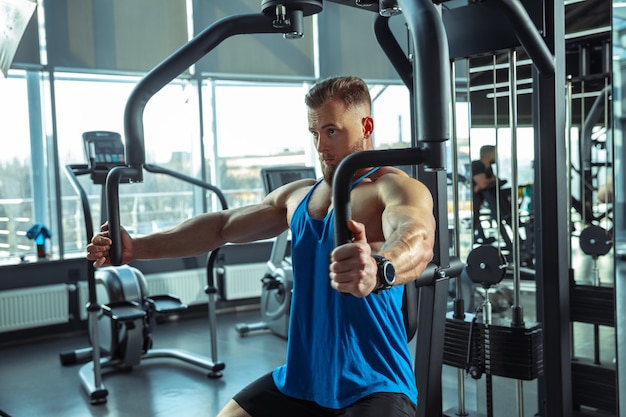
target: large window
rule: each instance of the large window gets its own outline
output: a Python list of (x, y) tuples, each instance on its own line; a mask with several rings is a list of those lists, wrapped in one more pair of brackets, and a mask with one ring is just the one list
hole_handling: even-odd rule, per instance
[[(26, 72), (13, 71), (13, 76), (1, 84), (2, 96), (15, 98), (1, 101), (3, 114), (11, 114), (0, 129), (9, 146), (0, 155), (0, 261), (4, 263), (18, 262), (20, 256), (34, 256), (34, 244), (26, 238), (26, 230), (35, 223), (45, 223), (54, 234), (53, 243), (62, 243), (62, 248), (54, 246), (54, 258), (83, 253), (86, 240), (85, 215), (79, 196), (68, 177), (68, 167), (87, 163), (82, 136), (87, 131), (114, 131), (124, 136), (124, 112), (127, 99), (139, 81), (139, 77), (54, 73), (53, 88), (31, 88)], [(294, 165), (317, 166), (318, 161), (308, 130), (304, 97), (309, 87), (309, 83), (261, 83), (226, 81), (205, 81), (200, 91), (193, 81), (176, 80), (163, 88), (148, 101), (143, 114), (146, 162), (195, 178), (204, 178), (224, 192), (230, 208), (260, 201), (264, 193), (259, 170), (265, 166)], [(172, 177), (144, 171), (144, 183), (120, 185), (120, 211), (122, 224), (132, 233), (145, 234), (170, 227), (204, 210), (220, 209), (213, 195)], [(410, 146), (409, 98), (406, 88), (402, 86), (371, 85), (376, 120), (375, 145), (378, 149)], [(94, 230), (107, 218), (102, 212), (102, 185), (94, 183), (89, 175), (79, 175), (77, 179), (88, 196)], [(43, 102), (43, 108), (54, 109), (56, 134), (51, 130), (52, 122), (43, 127), (41, 113), (32, 102), (33, 95), (39, 95), (34, 103)], [(58, 169), (59, 199), (54, 195), (54, 174), (45, 179), (45, 173)], [(46, 167), (34, 167), (45, 160)], [(37, 205), (45, 208), (37, 215)], [(199, 105), (200, 92), (204, 103)], [(41, 92), (53, 92), (49, 97)]]
[[(2, 135), (13, 143), (0, 156), (0, 258), (3, 263), (16, 263), (21, 255), (31, 257), (35, 254), (33, 243), (26, 238), (26, 230), (36, 222), (45, 223), (54, 234), (53, 247), (53, 259), (83, 254), (87, 235), (84, 212), (81, 201), (68, 176), (69, 167), (88, 163), (83, 148), (83, 133), (90, 131), (114, 131), (124, 136), (124, 111), (128, 97), (139, 81), (139, 77), (55, 73), (52, 88), (32, 88), (25, 73), (15, 72), (2, 86), (4, 97), (15, 97), (13, 101), (1, 100), (3, 113), (14, 115), (1, 126)], [(260, 201), (264, 195), (260, 171), (265, 166), (294, 165), (318, 166), (318, 162), (308, 129), (304, 96), (310, 85), (306, 83), (261, 83), (226, 81), (206, 81), (199, 90), (193, 81), (177, 80), (168, 84), (149, 100), (143, 113), (144, 141), (147, 162), (193, 178), (204, 178), (224, 192), (230, 208)], [(214, 195), (170, 176), (144, 171), (144, 182), (120, 185), (120, 211), (122, 224), (132, 233), (145, 234), (168, 228), (204, 210), (221, 209)], [(410, 146), (410, 125), (408, 92), (404, 86), (371, 85), (376, 122), (375, 145), (378, 149)], [(78, 180), (88, 197), (94, 230), (107, 218), (102, 212), (102, 185), (93, 183), (90, 175), (80, 174)], [(44, 119), (29, 100), (35, 93), (56, 118), (55, 133), (49, 121), (45, 127), (32, 113)], [(54, 186), (56, 174), (59, 184), (58, 199)], [(46, 167), (34, 169), (45, 158)], [(33, 126), (46, 133), (32, 133)], [(45, 208), (37, 216), (37, 205)], [(199, 105), (200, 92), (204, 103)]]
[[(5, 99), (0, 100), (0, 112), (2, 119), (0, 126), (0, 135), (3, 149), (0, 153), (0, 263), (19, 262), (21, 256), (28, 256), (33, 254), (33, 244), (26, 236), (27, 231), (35, 221), (31, 175), (32, 170), (31, 161), (31, 138), (29, 126), (29, 111), (27, 82), (25, 71), (12, 71), (7, 79), (0, 80), (0, 97), (11, 97), (10, 101)], [(42, 223), (46, 219), (39, 219)]]
[[(155, 40), (151, 30), (110, 31), (109, 27), (121, 27), (127, 19), (146, 18), (132, 14), (144, 10), (140, 5), (125, 14), (97, 2), (66, 2), (45, 11), (45, 22), (30, 34), (42, 38), (32, 52), (41, 54), (41, 61), (17, 58), (7, 80), (0, 80), (0, 110), (3, 115), (0, 133), (4, 147), (0, 155), (0, 264), (20, 262), (22, 256), (32, 261), (36, 253), (34, 243), (25, 236), (33, 224), (43, 223), (53, 234), (48, 250), (54, 259), (84, 255), (87, 234), (84, 211), (78, 194), (68, 178), (68, 165), (87, 164), (81, 136), (88, 131), (111, 131), (120, 133), (124, 139), (124, 112), (127, 99), (145, 71), (152, 68), (185, 41), (187, 25), (193, 20), (196, 31), (224, 16), (259, 10), (256, 1), (244, 0), (207, 8), (196, 7), (193, 14), (185, 1), (155, 3), (150, 25), (169, 40), (154, 49), (145, 40)], [(159, 91), (147, 102), (143, 115), (143, 125), (146, 162), (213, 184), (223, 191), (231, 208), (260, 201), (264, 194), (260, 173), (261, 167), (284, 165), (318, 166), (317, 156), (308, 131), (304, 96), (314, 78), (319, 77), (318, 37), (314, 36), (318, 17), (305, 21), (306, 40), (290, 44), (277, 35), (241, 37), (227, 42)], [(144, 171), (144, 181), (139, 184), (121, 184), (120, 189), (121, 223), (132, 233), (144, 234), (167, 228), (205, 210), (221, 209), (213, 194), (171, 177)], [(404, 86), (384, 84), (398, 81), (394, 74), (379, 76), (371, 86), (376, 124), (374, 142), (377, 149), (410, 146), (410, 122), (408, 92)], [(89, 174), (77, 177), (88, 198), (95, 230), (105, 218), (102, 211), (102, 185), (93, 183)], [(271, 57), (269, 66), (265, 70), (241, 50), (252, 50)], [(94, 18), (88, 26), (76, 25), (75, 15), (78, 11)], [(366, 43), (361, 46), (369, 54), (370, 46)], [(195, 84), (202, 77), (202, 86)], [(363, 26), (369, 30), (369, 21)]]
[[(82, 136), (83, 132), (100, 130), (117, 132), (123, 135), (123, 115), (127, 98), (139, 79), (116, 77), (83, 77), (72, 74), (65, 74), (55, 82), (60, 167), (87, 162), (83, 153)], [(146, 152), (146, 161), (191, 177), (195, 177), (199, 163), (192, 157), (195, 143), (199, 142), (196, 90), (188, 81), (176, 81), (163, 88), (147, 104), (144, 113), (144, 141)], [(122, 224), (131, 232), (145, 234), (176, 224), (194, 214), (194, 200), (192, 194), (192, 186), (166, 175), (145, 172), (143, 183), (124, 184), (120, 185), (120, 212)], [(84, 216), (78, 195), (65, 178), (62, 182), (63, 210), (63, 226), (66, 252), (84, 251), (86, 235), (84, 224)], [(80, 181), (89, 196), (95, 229), (104, 219), (101, 212), (101, 199), (102, 186), (93, 183), (88, 175), (80, 176)]]
[(211, 90), (203, 96), (214, 98), (215, 107), (205, 106), (205, 111), (213, 110), (214, 119), (205, 117), (205, 121), (214, 120), (215, 137), (207, 136), (205, 140), (207, 155), (207, 163), (210, 168), (216, 184), (223, 190), (231, 207), (235, 207), (250, 203), (259, 202), (263, 197), (263, 188), (260, 170), (266, 166), (291, 165), (314, 165), (315, 158), (311, 151), (310, 139), (304, 102), (304, 95), (307, 89), (304, 84), (261, 84), (214, 82), (206, 85), (205, 89)]
[[(308, 128), (307, 113), (304, 98), (310, 84), (261, 84), (226, 82), (206, 83), (205, 102), (214, 99), (215, 107), (205, 106), (205, 114), (210, 109), (214, 109), (213, 114), (205, 116), (205, 123), (215, 125), (216, 137), (206, 136), (207, 164), (212, 169), (212, 177), (226, 195), (230, 206), (234, 207), (261, 201), (263, 193), (260, 171), (265, 166), (294, 165), (318, 166), (318, 160)], [(411, 146), (409, 93), (406, 87), (398, 85), (370, 85), (373, 104), (372, 113), (375, 119), (374, 145), (377, 149), (407, 147)], [(210, 127), (204, 130), (210, 132)]]
[(404, 85), (370, 85), (370, 93), (372, 97), (372, 114), (375, 121), (374, 138), (374, 145), (376, 149), (395, 148), (405, 148), (411, 146), (411, 134), (410, 102), (409, 91)]

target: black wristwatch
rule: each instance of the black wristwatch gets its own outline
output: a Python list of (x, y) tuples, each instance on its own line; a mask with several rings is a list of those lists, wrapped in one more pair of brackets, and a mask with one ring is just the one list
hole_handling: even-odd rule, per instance
[(396, 274), (395, 269), (392, 263), (386, 258), (382, 256), (378, 255), (370, 255), (375, 259), (378, 268), (377, 273), (377, 285), (373, 292), (377, 294), (382, 290), (386, 290), (392, 287), (396, 280)]

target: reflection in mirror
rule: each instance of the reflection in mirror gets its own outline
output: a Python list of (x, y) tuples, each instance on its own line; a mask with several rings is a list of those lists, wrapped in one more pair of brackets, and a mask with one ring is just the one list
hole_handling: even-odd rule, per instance
[(611, 47), (611, 2), (599, 0), (565, 0), (566, 21), (567, 135), (569, 178), (569, 229), (571, 233), (569, 264), (570, 272), (570, 308), (572, 359), (572, 401), (574, 410), (584, 413), (593, 411), (610, 415), (618, 415), (618, 395), (617, 348), (616, 297), (614, 227), (614, 208), (612, 192), (613, 177), (615, 170), (612, 101), (613, 78), (611, 72), (611, 58), (614, 54)]
[(614, 215), (615, 266), (616, 329), (617, 363), (618, 392), (619, 416), (626, 416), (626, 391), (623, 387), (626, 382), (626, 313), (626, 306), (624, 302), (626, 298), (626, 229), (624, 211), (624, 186), (623, 175), (616, 175), (622, 172), (622, 165), (625, 150), (623, 144), (624, 105), (623, 101), (624, 93), (624, 81), (626, 77), (626, 2), (613, 0), (613, 33), (612, 37), (613, 45), (613, 87), (612, 96), (613, 118), (614, 157), (614, 175), (612, 182)]

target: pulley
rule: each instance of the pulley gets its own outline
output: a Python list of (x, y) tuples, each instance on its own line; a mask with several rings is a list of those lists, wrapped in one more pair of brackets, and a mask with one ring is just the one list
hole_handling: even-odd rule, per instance
[(295, 10), (300, 10), (303, 12), (303, 16), (309, 16), (321, 12), (323, 8), (323, 0), (262, 0), (262, 10), (264, 14), (271, 16), (275, 16), (277, 7), (282, 6), (289, 12)]
[(466, 271), (471, 280), (475, 283), (480, 284), (484, 287), (488, 287), (500, 283), (506, 274), (507, 262), (501, 253), (496, 247), (490, 246), (479, 246), (471, 251), (468, 256), (466, 264)]
[(377, 4), (378, 4), (378, 10), (379, 14), (383, 17), (390, 17), (403, 13), (400, 7), (398, 4), (397, 0), (355, 0), (357, 6), (364, 8), (371, 8)]
[(610, 233), (601, 227), (594, 225), (590, 225), (581, 232), (579, 239), (580, 247), (585, 254), (597, 257), (605, 255), (609, 252), (612, 247), (613, 243)]
[(278, 29), (285, 29), (284, 36), (287, 39), (298, 39), (303, 37), (302, 19), (303, 17), (318, 13), (324, 8), (321, 0), (262, 0), (262, 10), (264, 14), (274, 18), (273, 22), (273, 26)]

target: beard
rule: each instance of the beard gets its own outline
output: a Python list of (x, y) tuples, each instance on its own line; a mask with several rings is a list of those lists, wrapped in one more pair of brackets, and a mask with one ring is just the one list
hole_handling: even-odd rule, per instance
[(356, 152), (364, 150), (363, 141), (361, 140), (355, 143), (350, 149), (348, 154), (345, 155), (342, 159), (337, 162), (337, 165), (325, 165), (322, 160), (322, 156), (320, 154), (320, 162), (322, 166), (322, 170), (324, 179), (326, 183), (332, 186), (333, 179), (337, 168), (339, 164), (346, 156)]

